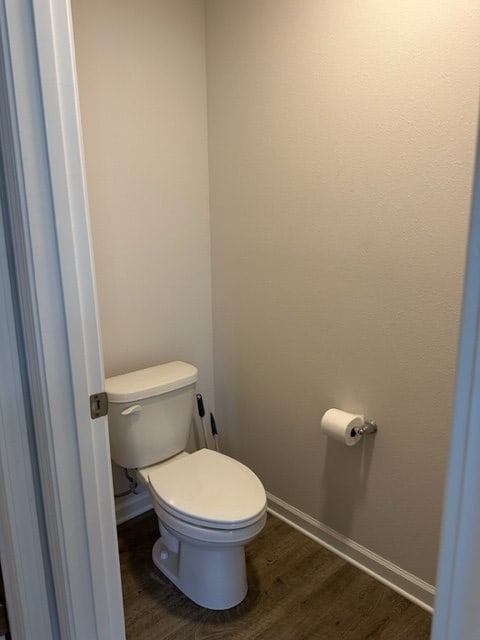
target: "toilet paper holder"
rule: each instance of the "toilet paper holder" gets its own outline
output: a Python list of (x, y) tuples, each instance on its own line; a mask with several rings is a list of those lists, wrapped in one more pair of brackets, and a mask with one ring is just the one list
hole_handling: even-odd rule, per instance
[(365, 420), (362, 426), (352, 428), (352, 436), (357, 434), (361, 436), (369, 434), (375, 434), (378, 430), (378, 426), (374, 421), (370, 420)]

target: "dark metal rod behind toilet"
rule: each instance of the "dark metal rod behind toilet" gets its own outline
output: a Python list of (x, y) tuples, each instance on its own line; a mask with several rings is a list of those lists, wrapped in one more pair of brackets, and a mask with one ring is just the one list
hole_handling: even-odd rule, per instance
[(201, 422), (203, 433), (205, 447), (208, 449), (208, 445), (207, 432), (205, 424), (205, 411), (202, 394), (196, 394), (197, 407)]

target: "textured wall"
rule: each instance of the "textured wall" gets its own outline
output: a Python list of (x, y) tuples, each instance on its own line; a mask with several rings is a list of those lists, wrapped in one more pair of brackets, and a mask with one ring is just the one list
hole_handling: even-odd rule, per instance
[[(445, 467), (447, 457), (476, 126), (480, 61), (480, 7), (476, 1), (349, 2), (334, 0), (207, 0), (208, 106), (214, 308), (214, 344), (217, 417), (225, 448), (251, 466), (274, 495), (423, 579), (434, 582)], [(327, 441), (319, 432), (320, 416), (331, 406), (367, 414), (380, 424), (378, 436), (351, 449)]]
[[(474, 0), (389, 3), (304, 0), (207, 0), (209, 127), (217, 417), (224, 449), (249, 464), (275, 495), (423, 579), (433, 582), (448, 442), (478, 96), (479, 46), (479, 8)], [(100, 310), (107, 376), (178, 357), (200, 366), (203, 393), (213, 398), (212, 385), (204, 30), (202, 2), (194, 0), (102, 0), (73, 0), (74, 22)], [(381, 424), (376, 438), (347, 451), (319, 435), (320, 415), (331, 405), (364, 412)]]
[(78, 75), (101, 324), (106, 372), (108, 376), (174, 359), (183, 359), (200, 367), (202, 393), (213, 403), (210, 258), (204, 22), (203, 4), (193, 0), (73, 0), (73, 11)]

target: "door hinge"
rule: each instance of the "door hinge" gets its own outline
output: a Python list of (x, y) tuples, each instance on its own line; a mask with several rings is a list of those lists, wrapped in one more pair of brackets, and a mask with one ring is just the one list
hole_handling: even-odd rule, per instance
[(108, 409), (108, 398), (106, 392), (99, 392), (101, 393), (92, 394), (89, 399), (90, 399), (90, 413), (92, 420), (107, 415)]

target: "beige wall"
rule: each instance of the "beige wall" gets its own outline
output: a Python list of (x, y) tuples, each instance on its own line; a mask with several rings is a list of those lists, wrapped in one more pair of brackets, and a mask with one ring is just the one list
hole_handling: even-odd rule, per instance
[(183, 359), (199, 367), (201, 379), (199, 387), (209, 402), (213, 402), (210, 258), (204, 21), (203, 4), (193, 0), (73, 0), (73, 12), (78, 74), (101, 325), (106, 372), (108, 376), (174, 359)]
[[(433, 583), (449, 432), (477, 109), (480, 50), (478, 2), (462, 0), (393, 3), (304, 0), (207, 0), (208, 106), (212, 250), (210, 254), (204, 14), (201, 0), (74, 0), (73, 7), (84, 137), (105, 362), (107, 376), (179, 357), (200, 367), (202, 392), (213, 404), (210, 255), (213, 259), (216, 414), (224, 450), (245, 461), (256, 471), (272, 494), (423, 579)], [(381, 425), (377, 437), (347, 450), (319, 435), (320, 416), (331, 406), (367, 413)]]
[[(340, 2), (336, 0), (207, 0), (208, 104), (214, 311), (216, 410), (224, 448), (252, 466), (272, 494), (431, 584), (434, 580), (446, 460), (448, 452), (458, 325), (469, 211), (480, 66), (480, 6), (474, 1)], [(320, 417), (329, 406), (367, 414), (381, 425), (377, 437), (348, 450), (319, 434)]]

